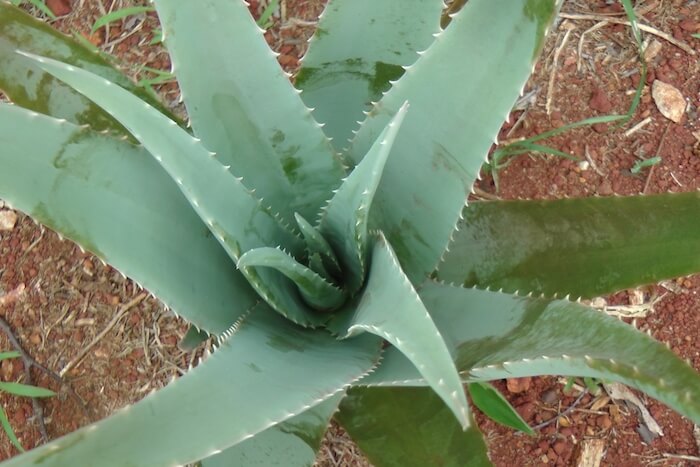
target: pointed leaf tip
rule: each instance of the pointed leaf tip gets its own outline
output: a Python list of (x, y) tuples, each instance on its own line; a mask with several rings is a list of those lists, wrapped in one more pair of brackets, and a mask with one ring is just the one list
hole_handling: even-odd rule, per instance
[(247, 252), (240, 257), (237, 263), (238, 268), (259, 267), (265, 267), (274, 269), (295, 283), (299, 291), (309, 305), (319, 310), (330, 310), (338, 307), (345, 301), (345, 295), (343, 291), (325, 280), (315, 272), (300, 263), (280, 249), (267, 247), (261, 247)]
[(503, 425), (513, 428), (529, 435), (535, 435), (534, 431), (498, 390), (490, 384), (485, 382), (477, 382), (468, 384), (468, 391), (474, 405), (490, 418)]
[(319, 229), (339, 257), (345, 269), (345, 275), (348, 279), (347, 287), (350, 294), (357, 292), (363, 284), (366, 273), (368, 238), (369, 211), (380, 184), (385, 166), (408, 109), (408, 105), (405, 101), (391, 120), (385, 127), (364, 158), (345, 179), (322, 213)]
[(342, 338), (365, 331), (379, 336), (392, 344), (394, 350), (400, 351), (411, 363), (450, 409), (465, 430), (470, 426), (469, 408), (460, 378), (446, 343), (416, 291), (403, 272), (389, 243), (380, 231), (372, 252), (372, 265), (367, 283), (356, 307), (338, 315), (330, 325)]

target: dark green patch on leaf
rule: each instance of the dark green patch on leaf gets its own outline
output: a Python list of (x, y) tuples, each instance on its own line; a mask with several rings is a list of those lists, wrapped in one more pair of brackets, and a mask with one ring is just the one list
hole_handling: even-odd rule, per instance
[(551, 23), (552, 17), (555, 13), (556, 3), (554, 0), (528, 0), (524, 7), (524, 12), (528, 19), (537, 22), (537, 42), (532, 55), (534, 61), (539, 54), (542, 48), (545, 36), (545, 32)]
[(389, 83), (398, 79), (403, 75), (404, 69), (399, 65), (392, 64), (381, 62), (375, 62), (374, 69), (374, 74), (370, 83), (370, 90), (373, 96), (378, 97), (383, 92), (390, 88)]

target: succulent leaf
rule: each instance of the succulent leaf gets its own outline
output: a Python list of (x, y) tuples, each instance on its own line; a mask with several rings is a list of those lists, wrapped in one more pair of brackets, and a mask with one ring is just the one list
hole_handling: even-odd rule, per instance
[(0, 198), (106, 261), (156, 295), (166, 304), (198, 327), (219, 335), (258, 301), (258, 297), (224, 252), (170, 178), (147, 152), (124, 141), (118, 140), (8, 104), (0, 104), (0, 166)]
[(350, 155), (356, 162), (361, 159), (404, 101), (411, 102), (411, 111), (404, 121), (403, 130), (395, 142), (378, 191), (372, 216), (395, 249), (404, 269), (412, 280), (420, 280), (433, 271), (442, 254), (489, 148), (529, 75), (546, 29), (556, 13), (555, 1), (511, 0), (477, 0), (468, 2), (420, 58), (369, 113), (350, 149)]
[(395, 466), (418, 467), (439, 465), (447, 467), (490, 466), (486, 445), (476, 424), (470, 415), (470, 428), (464, 431), (437, 395), (428, 388), (352, 388), (341, 404), (340, 411), (336, 417), (367, 456), (375, 467), (391, 467)]
[(284, 252), (276, 248), (266, 247), (260, 247), (249, 251), (242, 255), (237, 264), (238, 268), (259, 267), (266, 267), (275, 269), (295, 283), (305, 301), (316, 310), (326, 311), (335, 309), (343, 303), (346, 297), (344, 291), (331, 284), (314, 271), (301, 264)]
[(350, 294), (357, 292), (363, 284), (367, 269), (368, 228), (370, 208), (381, 179), (386, 162), (408, 109), (408, 103), (405, 102), (374, 143), (365, 157), (344, 181), (333, 197), (322, 210), (319, 226), (320, 231), (337, 254), (342, 264), (345, 276), (345, 286)]
[[(0, 87), (18, 104), (50, 116), (0, 103), (0, 197), (77, 242), (142, 283), (193, 323), (182, 345), (193, 346), (215, 333), (217, 352), (183, 378), (113, 416), (11, 460), (2, 465), (178, 465), (201, 460), (205, 467), (256, 463), (311, 466), (327, 423), (351, 385), (338, 417), (376, 465), (489, 465), (486, 447), (469, 411), (463, 384), (468, 384), (472, 401), (495, 420), (529, 433), (533, 431), (487, 380), (546, 374), (592, 377), (622, 382), (646, 392), (700, 424), (700, 374), (657, 342), (616, 319), (577, 303), (544, 298), (561, 294), (587, 297), (700, 270), (700, 248), (693, 221), (700, 213), (700, 193), (639, 198), (479, 203), (463, 208), (486, 152), (530, 71), (561, 0), (455, 0), (446, 8), (440, 33), (441, 0), (330, 0), (296, 83), (303, 92), (293, 88), (241, 0), (155, 1), (196, 136), (185, 130), (150, 96), (100, 57), (0, 1)], [(47, 390), (0, 381), (0, 390), (35, 396), (53, 395)], [(117, 140), (76, 125), (85, 122), (118, 134)], [(318, 107), (319, 125), (303, 100)], [(496, 286), (516, 295), (477, 290)], [(366, 120), (352, 131), (362, 110)], [(202, 42), (215, 47), (202, 54)], [(0, 407), (0, 422), (10, 424)], [(128, 143), (135, 137), (145, 148)]]
[(607, 294), (619, 290), (688, 274), (700, 270), (700, 242), (697, 231), (697, 220), (700, 215), (700, 192), (628, 197), (569, 199), (550, 201), (501, 201), (472, 203), (463, 213), (464, 218), (436, 275), (441, 280), (466, 286), (501, 288), (505, 291), (586, 298)]
[(218, 454), (202, 460), (202, 467), (260, 466), (265, 467), (311, 467), (314, 463), (322, 440), (331, 418), (345, 394), (341, 393), (328, 399), (309, 409), (264, 431), (256, 436)]
[[(663, 402), (697, 423), (700, 419), (700, 375), (662, 344), (617, 319), (577, 303), (559, 300), (535, 299), (472, 289), (426, 283), (419, 292), (435, 323), (449, 345), (464, 381), (468, 382), (547, 374), (554, 375), (587, 376), (618, 381), (638, 389)], [(418, 374), (399, 350), (388, 348), (384, 355), (381, 368), (360, 382), (366, 385), (425, 385)]]
[[(50, 59), (24, 54), (40, 63), (43, 68), (103, 106), (132, 132), (175, 181), (192, 206), (231, 258), (236, 262), (246, 250), (269, 245), (284, 245), (294, 255), (303, 251), (303, 244), (301, 240), (284, 228), (277, 217), (257, 200), (243, 183), (229, 172), (201, 143), (151, 107), (123, 89), (104, 79), (90, 73)], [(241, 271), (261, 297), (276, 310), (296, 323), (304, 325), (319, 325), (319, 319), (311, 315), (309, 308), (295, 293), (294, 284), (278, 272), (268, 268), (245, 268)]]
[(345, 311), (337, 314), (328, 327), (338, 333), (341, 339), (368, 331), (385, 339), (409, 359), (419, 372), (453, 412), (465, 429), (469, 426), (469, 409), (463, 387), (447, 346), (414, 288), (403, 273), (391, 248), (381, 233), (373, 246), (372, 266), (368, 280), (358, 301)]
[(475, 406), (491, 419), (501, 424), (515, 429), (530, 435), (536, 434), (532, 429), (512, 406), (504, 396), (491, 384), (484, 382), (473, 382), (468, 385), (468, 390), (471, 400)]
[(325, 8), (295, 80), (296, 86), (303, 91), (301, 96), (305, 103), (314, 109), (314, 116), (325, 124), (324, 130), (338, 150), (345, 148), (364, 111), (370, 110), (370, 102), (378, 101), (390, 85), (391, 80), (399, 79), (406, 67), (410, 66), (418, 58), (417, 51), (425, 50), (433, 40), (433, 34), (440, 31), (439, 20), (443, 5), (442, 0), (391, 0), (378, 2), (374, 0), (356, 0), (352, 1), (330, 0)]
[(239, 443), (342, 392), (343, 388), (375, 366), (380, 350), (379, 340), (371, 336), (339, 342), (324, 331), (305, 330), (280, 317), (265, 305), (261, 305), (239, 327), (233, 336), (223, 342), (215, 353), (184, 376), (154, 394), (102, 421), (86, 427), (6, 462), (5, 467), (40, 464), (47, 467), (73, 465), (92, 465), (98, 458), (101, 465), (124, 465), (150, 467), (158, 465), (180, 465), (210, 456)]
[(319, 255), (321, 260), (320, 269), (330, 269), (335, 277), (339, 277), (342, 273), (337, 259), (333, 251), (328, 243), (318, 230), (299, 214), (295, 212), (295, 218), (302, 234), (306, 242), (307, 250), (311, 261), (315, 253)]
[(16, 105), (77, 124), (88, 124), (96, 131), (108, 130), (120, 134), (127, 134), (126, 130), (109, 114), (70, 87), (52, 77), (33, 62), (15, 53), (17, 49), (56, 59), (93, 72), (120, 85), (174, 119), (161, 103), (144, 89), (139, 87), (96, 52), (85, 47), (69, 37), (64, 35), (20, 9), (6, 2), (0, 2), (0, 88)]
[(334, 283), (338, 275), (333, 275), (329, 273), (325, 263), (322, 256), (318, 253), (312, 253), (308, 258), (309, 265), (310, 269), (314, 271), (329, 282)]
[[(165, 42), (170, 52), (194, 132), (208, 148), (217, 153), (222, 163), (232, 166), (235, 174), (244, 178), (263, 200), (291, 224), (294, 211), (311, 218), (323, 201), (327, 200), (346, 172), (328, 140), (282, 70), (243, 1), (211, 0), (205, 2), (154, 1), (163, 27)], [(202, 43), (210, 45), (203, 54)], [(245, 47), (241, 46), (240, 37), (245, 37)]]

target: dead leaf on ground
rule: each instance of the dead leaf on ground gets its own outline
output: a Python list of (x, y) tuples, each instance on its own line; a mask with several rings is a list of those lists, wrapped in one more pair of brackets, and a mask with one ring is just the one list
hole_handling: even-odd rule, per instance
[(604, 388), (611, 398), (617, 400), (623, 400), (629, 403), (637, 409), (641, 416), (643, 425), (654, 438), (656, 437), (663, 436), (663, 430), (651, 415), (642, 401), (629, 389), (625, 386), (619, 383), (610, 383), (608, 384), (604, 384)]
[(680, 122), (686, 110), (686, 102), (684, 97), (678, 89), (671, 85), (656, 79), (652, 86), (652, 95), (657, 107), (664, 117), (669, 119), (676, 123)]
[(510, 378), (506, 380), (507, 390), (511, 393), (521, 393), (526, 391), (530, 388), (532, 377), (524, 377), (522, 378)]
[(0, 231), (7, 231), (12, 230), (15, 226), (17, 222), (18, 216), (14, 211), (8, 210), (2, 210), (0, 213)]
[(8, 305), (15, 302), (22, 294), (25, 289), (25, 285), (23, 282), (11, 291), (1, 296), (0, 297), (0, 306)]

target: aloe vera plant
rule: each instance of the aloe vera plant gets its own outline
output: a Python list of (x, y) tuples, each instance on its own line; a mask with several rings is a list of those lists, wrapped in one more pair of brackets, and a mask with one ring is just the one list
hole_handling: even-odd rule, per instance
[[(700, 270), (700, 243), (692, 221), (700, 212), (698, 194), (602, 199), (465, 203), (492, 141), (527, 78), (559, 6), (552, 0), (472, 0), (441, 23), (442, 0), (330, 0), (293, 86), (279, 66), (244, 3), (236, 0), (193, 2), (156, 0), (155, 4), (190, 121), (184, 126), (99, 57), (4, 3), (0, 4), (0, 87), (16, 105), (0, 104), (0, 197), (94, 253), (145, 287), (193, 325), (193, 334), (214, 334), (218, 349), (182, 378), (111, 417), (8, 461), (5, 465), (179, 465), (200, 460), (203, 465), (311, 465), (329, 419), (334, 415), (376, 465), (481, 465), (489, 462), (485, 444), (472, 418), (464, 387), (468, 386), (474, 402), (513, 427), (522, 424), (486, 382), (507, 377), (547, 374), (586, 376), (619, 381), (646, 392), (700, 423), (700, 376), (663, 345), (622, 322), (562, 297), (587, 297)], [(203, 44), (218, 44), (203, 53)]]

